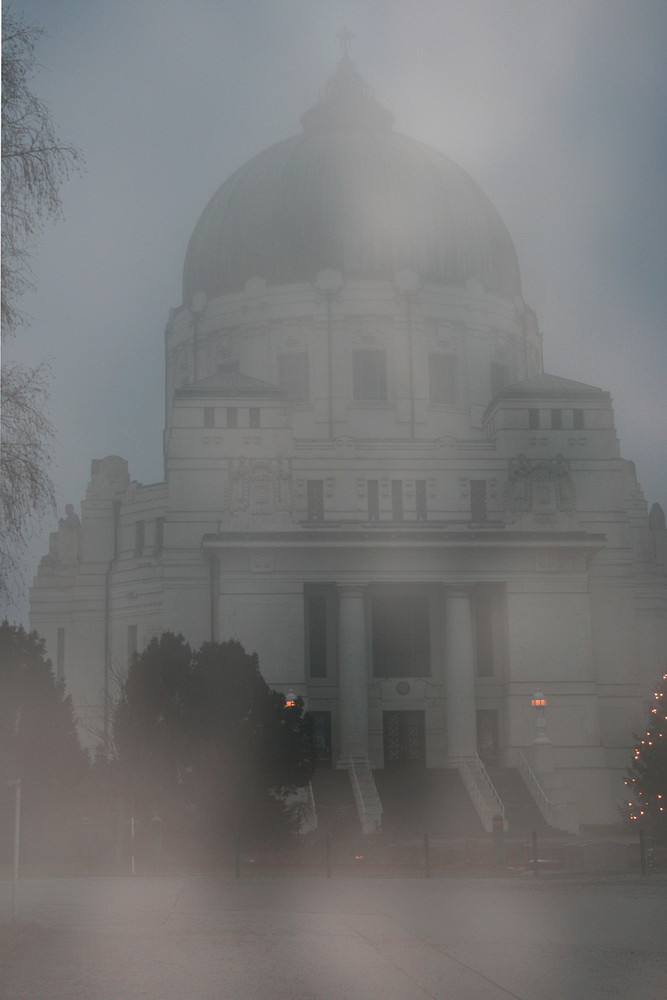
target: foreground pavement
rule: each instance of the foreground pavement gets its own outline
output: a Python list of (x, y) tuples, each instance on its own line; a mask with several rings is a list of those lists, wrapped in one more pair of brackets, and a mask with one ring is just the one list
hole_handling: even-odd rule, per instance
[[(283, 877), (250, 876), (242, 878), (204, 876), (31, 878), (20, 883), (18, 929), (4, 925), (0, 945), (0, 997), (4, 1000), (122, 1000), (139, 997), (160, 1000), (379, 1000), (592, 1000), (662, 1000), (667, 994), (667, 877), (663, 875), (592, 878), (475, 878)], [(11, 881), (0, 881), (0, 922), (11, 916)]]

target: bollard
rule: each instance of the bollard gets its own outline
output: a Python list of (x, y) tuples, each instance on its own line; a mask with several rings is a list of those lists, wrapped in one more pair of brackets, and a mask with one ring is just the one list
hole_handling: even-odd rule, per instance
[(505, 864), (504, 829), (504, 823), (502, 815), (497, 814), (492, 817), (492, 833), (494, 856), (495, 868), (503, 868)]
[(325, 840), (325, 852), (326, 874), (327, 879), (330, 879), (332, 875), (331, 848), (331, 841), (330, 834), (327, 833)]
[(15, 788), (14, 838), (13, 867), (12, 894), (12, 923), (16, 924), (18, 921), (18, 888), (19, 866), (20, 827), (21, 807), (21, 779), (13, 779), (9, 781), (9, 785)]
[(424, 870), (425, 878), (429, 878), (431, 873), (430, 852), (430, 845), (428, 833), (424, 833), (423, 837), (424, 847)]
[(640, 857), (641, 874), (646, 876), (647, 872), (645, 834), (644, 830), (640, 828), (639, 833)]
[(538, 854), (537, 832), (533, 830), (532, 835), (533, 865), (534, 869), (534, 875), (537, 876), (539, 872)]

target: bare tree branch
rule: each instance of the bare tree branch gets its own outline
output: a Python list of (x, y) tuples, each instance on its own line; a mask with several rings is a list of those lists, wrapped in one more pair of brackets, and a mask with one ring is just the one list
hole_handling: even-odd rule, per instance
[[(1, 315), (3, 340), (26, 322), (16, 302), (33, 284), (30, 263), (39, 235), (47, 221), (54, 221), (62, 216), (60, 186), (71, 172), (82, 167), (82, 156), (75, 147), (59, 140), (47, 106), (31, 91), (30, 84), (35, 68), (35, 47), (43, 31), (8, 13), (3, 18), (2, 57), (2, 162), (1, 241), (2, 256)], [(0, 403), (2, 407), (0, 473), (0, 593), (9, 598), (11, 589), (20, 586), (23, 551), (37, 520), (55, 508), (53, 483), (50, 475), (52, 428), (45, 411), (48, 395), (49, 366), (44, 362), (33, 369), (17, 363), (2, 365)]]
[(52, 427), (45, 411), (48, 394), (49, 367), (45, 362), (34, 369), (17, 363), (4, 364), (0, 376), (0, 397), (2, 405), (2, 422), (0, 428), (0, 590), (9, 593), (10, 584), (20, 581), (22, 553), (34, 526), (42, 516), (55, 510), (54, 490), (50, 474)]
[(69, 174), (82, 166), (82, 155), (74, 146), (59, 141), (48, 107), (30, 90), (30, 81), (35, 69), (35, 46), (43, 31), (10, 15), (3, 17), (2, 61), (2, 256), (3, 260), (2, 275), (1, 313), (3, 338), (14, 331), (25, 321), (15, 302), (22, 294), (33, 287), (29, 261), (35, 247), (36, 238), (46, 222), (60, 218), (62, 213), (60, 186)]

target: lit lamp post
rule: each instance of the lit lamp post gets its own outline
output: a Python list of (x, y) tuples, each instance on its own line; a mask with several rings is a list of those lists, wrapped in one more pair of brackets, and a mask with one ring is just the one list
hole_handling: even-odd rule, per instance
[(292, 708), (296, 707), (296, 696), (293, 690), (291, 688), (286, 695), (285, 704), (285, 708)]
[(538, 690), (531, 696), (531, 706), (533, 711), (535, 723), (535, 734), (533, 750), (533, 760), (536, 773), (543, 775), (554, 770), (554, 755), (553, 747), (546, 731), (546, 711), (547, 699), (542, 691)]
[(536, 734), (534, 739), (535, 744), (547, 744), (550, 742), (546, 733), (546, 722), (545, 713), (547, 701), (545, 696), (542, 691), (536, 691), (533, 695), (531, 701), (531, 705), (534, 711), (535, 725)]

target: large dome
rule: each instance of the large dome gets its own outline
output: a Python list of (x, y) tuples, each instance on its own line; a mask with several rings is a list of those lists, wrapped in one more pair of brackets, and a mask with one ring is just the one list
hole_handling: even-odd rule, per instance
[(510, 235), (493, 205), (467, 173), (436, 150), (392, 131), (392, 116), (374, 100), (349, 58), (343, 59), (323, 98), (302, 117), (303, 133), (272, 146), (241, 167), (220, 187), (201, 215), (188, 246), (183, 275), (183, 300), (187, 305), (199, 290), (211, 297), (242, 289), (250, 278), (263, 277), (271, 285), (313, 280), (319, 271), (332, 267), (348, 277), (390, 277), (401, 268), (414, 271), (424, 280), (462, 287), (469, 278), (478, 279), (486, 291), (511, 299), (520, 293), (520, 273)]

